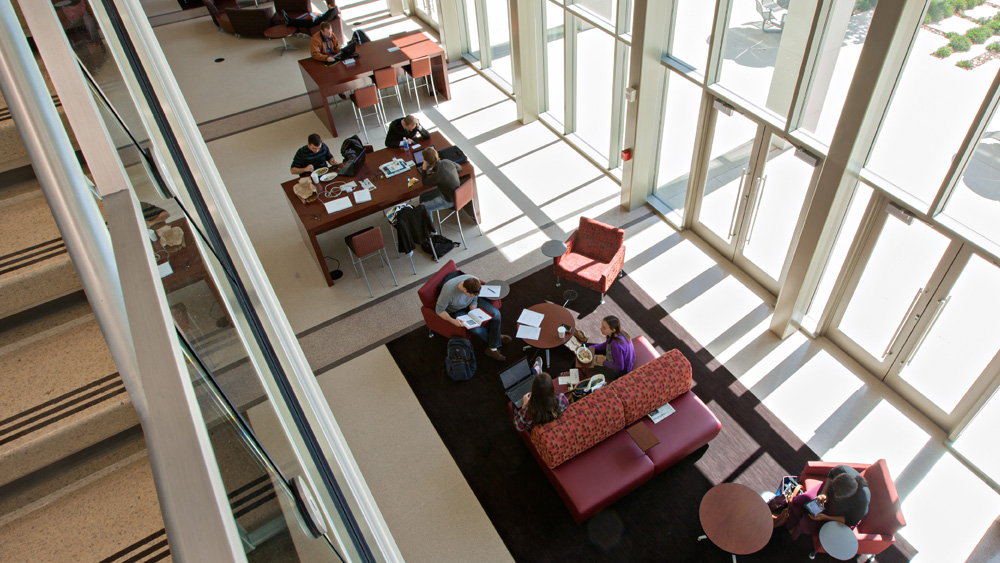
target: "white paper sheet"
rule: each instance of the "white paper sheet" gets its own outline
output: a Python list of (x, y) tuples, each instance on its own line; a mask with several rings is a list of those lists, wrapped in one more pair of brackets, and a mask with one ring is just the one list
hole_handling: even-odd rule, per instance
[(327, 213), (332, 214), (349, 208), (353, 205), (349, 197), (341, 197), (324, 203)]
[(359, 204), (366, 202), (371, 201), (372, 198), (370, 192), (366, 189), (358, 189), (354, 194), (355, 202)]
[(539, 328), (544, 316), (543, 314), (524, 309), (517, 321), (517, 323)]
[(345, 66), (352, 66), (356, 63), (355, 62), (353, 58), (349, 58), (351, 59), (345, 59), (342, 61)]
[(518, 338), (529, 340), (538, 340), (540, 333), (540, 329), (539, 327), (524, 325), (518, 325), (518, 329), (516, 335), (517, 339)]
[(479, 295), (486, 298), (492, 299), (499, 298), (500, 286), (496, 285), (482, 285)]
[(571, 384), (575, 385), (580, 382), (580, 373), (578, 369), (573, 368), (569, 370), (569, 375), (568, 379)]
[(387, 49), (387, 52), (392, 52), (399, 51), (400, 49), (400, 47), (392, 47)]
[(173, 272), (170, 262), (166, 262), (158, 265), (159, 274), (161, 279), (172, 274)]

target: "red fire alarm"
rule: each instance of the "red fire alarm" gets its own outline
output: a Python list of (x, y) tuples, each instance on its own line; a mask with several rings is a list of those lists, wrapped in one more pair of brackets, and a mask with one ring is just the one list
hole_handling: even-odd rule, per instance
[(628, 161), (632, 158), (632, 154), (631, 149), (623, 149), (621, 153), (622, 160), (624, 161)]

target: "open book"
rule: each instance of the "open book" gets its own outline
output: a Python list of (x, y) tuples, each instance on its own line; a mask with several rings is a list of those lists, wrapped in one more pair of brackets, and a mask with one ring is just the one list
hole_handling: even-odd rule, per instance
[(459, 321), (461, 321), (466, 328), (474, 328), (478, 327), (492, 319), (492, 317), (479, 307), (468, 312), (467, 314), (456, 317)]

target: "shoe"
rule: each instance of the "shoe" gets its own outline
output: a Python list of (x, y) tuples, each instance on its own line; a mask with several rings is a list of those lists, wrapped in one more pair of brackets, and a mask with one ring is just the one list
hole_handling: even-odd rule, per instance
[(485, 354), (489, 357), (502, 362), (506, 361), (506, 357), (501, 354), (498, 350), (494, 349), (486, 349)]
[(290, 20), (287, 14), (283, 9), (281, 12), (281, 14), (285, 26), (290, 26), (291, 24)]
[(541, 373), (543, 370), (543, 365), (542, 358), (538, 356), (532, 366), (532, 368), (534, 373), (537, 374)]
[(510, 336), (506, 335), (501, 335), (501, 342), (503, 346), (512, 342), (512, 338)]

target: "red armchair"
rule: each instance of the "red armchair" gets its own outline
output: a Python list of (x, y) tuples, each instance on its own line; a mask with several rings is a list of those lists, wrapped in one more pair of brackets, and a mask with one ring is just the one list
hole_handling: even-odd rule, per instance
[[(436, 333), (448, 338), (452, 336), (460, 336), (468, 338), (468, 333), (464, 328), (460, 328), (442, 319), (435, 311), (437, 300), (440, 293), (440, 287), (446, 275), (457, 270), (455, 262), (451, 259), (419, 289), (418, 293), (421, 303), (421, 312), (432, 337)], [(498, 309), (502, 306), (500, 300), (491, 300), (492, 304)]]
[[(894, 534), (906, 524), (900, 509), (900, 500), (884, 459), (880, 459), (872, 465), (856, 464), (845, 464), (822, 462), (808, 462), (799, 478), (799, 482), (808, 490), (824, 480), (831, 469), (837, 465), (846, 465), (860, 472), (868, 483), (871, 496), (868, 512), (854, 531), (859, 541), (859, 553), (873, 556), (885, 550), (895, 542)], [(813, 538), (814, 547), (817, 553), (825, 553), (817, 534)]]
[(238, 9), (228, 8), (223, 12), (228, 18), (234, 33), (239, 40), (241, 35), (264, 36), (264, 31), (271, 27), (271, 23), (274, 13), (273, 8), (268, 6), (263, 8), (252, 8)]
[(566, 241), (567, 249), (563, 255), (554, 259), (554, 270), (558, 286), (560, 277), (600, 293), (603, 304), (604, 296), (620, 273), (623, 266), (625, 250), (624, 243), (624, 231), (606, 224), (581, 216), (578, 229)]

